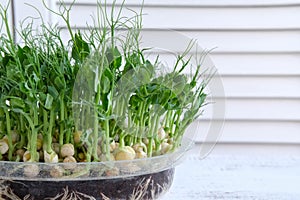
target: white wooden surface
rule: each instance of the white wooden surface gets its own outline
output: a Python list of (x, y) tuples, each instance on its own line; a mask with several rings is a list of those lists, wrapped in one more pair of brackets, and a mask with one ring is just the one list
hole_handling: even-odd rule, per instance
[(189, 156), (185, 161), (176, 168), (174, 182), (169, 192), (161, 199), (166, 200), (239, 200), (300, 200), (300, 156), (293, 156), (285, 155), (261, 156), (249, 155), (245, 156), (237, 155), (213, 155), (201, 160), (196, 154)]

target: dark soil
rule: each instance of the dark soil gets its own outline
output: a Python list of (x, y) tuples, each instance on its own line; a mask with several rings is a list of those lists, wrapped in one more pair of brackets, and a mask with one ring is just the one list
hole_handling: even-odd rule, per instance
[[(60, 181), (6, 181), (4, 184), (12, 190), (15, 195), (22, 199), (27, 195), (30, 195), (30, 199), (39, 200), (56, 197), (61, 200), (71, 199), (75, 199), (75, 196), (84, 199), (92, 199), (86, 196), (91, 196), (97, 200), (134, 199), (154, 199), (169, 189), (172, 183), (174, 174), (174, 169), (169, 169), (164, 171), (156, 173), (125, 178), (121, 178), (101, 180), (92, 180)], [(69, 198), (62, 198), (63, 194), (67, 197), (69, 194)]]

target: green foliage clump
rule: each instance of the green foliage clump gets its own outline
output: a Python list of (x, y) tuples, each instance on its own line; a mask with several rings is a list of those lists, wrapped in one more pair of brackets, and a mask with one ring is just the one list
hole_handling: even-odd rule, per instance
[[(201, 113), (201, 108), (205, 103), (206, 95), (204, 91), (205, 81), (199, 83), (200, 71), (200, 65), (196, 66), (196, 72), (190, 77), (183, 73), (184, 68), (189, 65), (190, 59), (184, 62), (184, 58), (188, 53), (194, 43), (191, 43), (184, 54), (177, 57), (177, 61), (172, 71), (161, 75), (157, 75), (158, 63), (152, 63), (145, 58), (146, 49), (140, 49), (141, 13), (135, 13), (134, 17), (130, 18), (121, 17), (122, 8), (118, 12), (113, 4), (111, 15), (118, 17), (112, 18), (108, 16), (107, 8), (98, 3), (98, 21), (94, 26), (101, 25), (97, 28), (91, 28), (85, 33), (71, 29), (69, 15), (71, 8), (61, 5), (62, 12), (56, 14), (64, 20), (70, 34), (70, 41), (62, 41), (61, 30), (56, 26), (50, 27), (43, 23), (35, 32), (32, 23), (21, 27), (19, 35), (22, 39), (21, 45), (15, 42), (9, 29), (7, 15), (7, 8), (1, 7), (1, 17), (8, 33), (0, 36), (0, 147), (7, 144), (8, 150), (0, 153), (0, 159), (9, 161), (54, 162), (62, 161), (61, 150), (64, 145), (71, 144), (74, 149), (74, 154), (69, 156), (74, 157), (77, 162), (103, 161), (117, 158), (124, 159), (117, 153), (132, 152), (129, 147), (135, 150), (136, 156), (128, 156), (132, 158), (137, 158), (141, 155), (149, 157), (169, 152), (177, 148), (186, 129)], [(118, 30), (123, 30), (123, 34), (117, 34)]]

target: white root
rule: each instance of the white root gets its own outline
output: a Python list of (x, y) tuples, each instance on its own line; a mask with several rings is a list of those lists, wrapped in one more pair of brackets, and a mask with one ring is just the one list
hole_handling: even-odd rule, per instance
[(23, 200), (21, 199), (15, 194), (14, 193), (7, 185), (6, 187), (3, 180), (1, 180), (0, 183), (0, 199), (3, 200), (1, 199), (5, 200), (3, 199), (10, 200)]
[(151, 181), (151, 177), (145, 180), (144, 178), (141, 182), (136, 189), (135, 187), (134, 190), (132, 194), (130, 195), (129, 199), (132, 200), (140, 200), (144, 199), (144, 197), (146, 193), (148, 188)]
[(69, 191), (68, 187), (65, 188), (63, 193), (57, 195), (57, 196), (51, 198), (47, 198), (44, 200), (80, 200), (84, 199), (89, 200), (96, 200), (95, 198), (89, 195), (81, 193), (82, 192), (74, 191)]

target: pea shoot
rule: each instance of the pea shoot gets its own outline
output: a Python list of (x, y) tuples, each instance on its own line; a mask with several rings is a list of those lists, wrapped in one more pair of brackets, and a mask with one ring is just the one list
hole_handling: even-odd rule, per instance
[[(119, 160), (129, 160), (150, 157), (165, 154), (173, 151), (180, 146), (181, 140), (187, 127), (201, 114), (202, 107), (206, 104), (206, 94), (204, 90), (207, 82), (201, 80), (200, 65), (195, 66), (195, 73), (191, 76), (184, 74), (184, 69), (192, 64), (188, 54), (195, 43), (191, 42), (184, 53), (178, 56), (172, 71), (162, 74), (157, 73), (160, 66), (157, 61), (152, 62), (146, 58), (147, 50), (140, 47), (140, 33), (142, 29), (142, 11), (134, 12), (134, 16), (130, 18), (123, 16), (122, 12), (125, 8), (124, 3), (118, 11), (114, 1), (109, 15), (108, 8), (97, 2), (98, 13), (94, 26), (82, 32), (71, 29), (70, 18), (70, 13), (72, 5), (68, 6), (61, 1), (60, 13), (49, 10), (63, 19), (69, 32), (70, 41), (63, 41), (61, 31), (58, 26), (51, 27), (44, 22), (36, 30), (31, 23), (22, 25), (19, 34), (23, 42), (19, 44), (13, 41), (11, 31), (8, 26), (7, 7), (0, 7), (1, 15), (6, 32), (0, 38), (0, 160), (7, 161), (40, 162), (54, 163), (59, 162), (71, 163), (82, 162), (93, 162)], [(74, 167), (66, 167), (54, 172), (55, 176), (61, 176)]]

